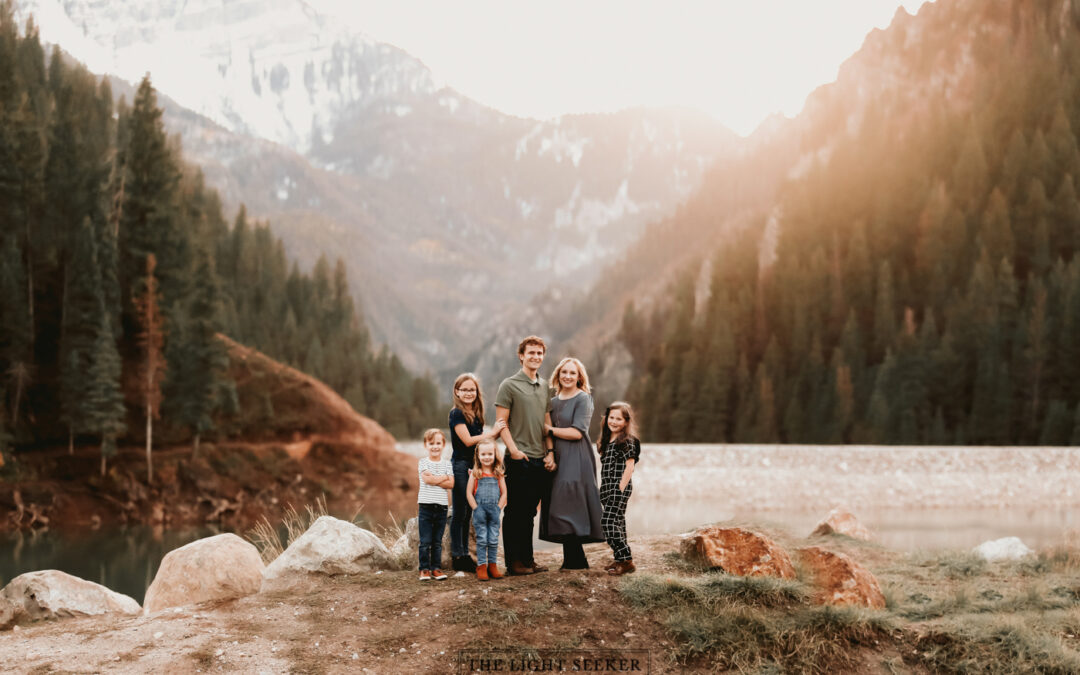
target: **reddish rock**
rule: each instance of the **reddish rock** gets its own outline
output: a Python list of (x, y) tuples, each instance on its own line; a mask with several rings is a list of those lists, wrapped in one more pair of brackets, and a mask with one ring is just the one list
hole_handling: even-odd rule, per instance
[(835, 533), (870, 542), (873, 538), (869, 530), (851, 513), (841, 508), (834, 508), (827, 515), (816, 527), (811, 536), (827, 535)]
[(873, 574), (844, 554), (833, 552), (817, 547), (809, 547), (797, 550), (796, 554), (801, 564), (812, 574), (814, 587), (818, 590), (814, 597), (815, 601), (821, 604), (838, 605), (853, 605), (881, 609), (885, 608), (885, 599), (879, 584)]
[(787, 553), (770, 539), (762, 534), (740, 528), (707, 527), (698, 530), (684, 538), (681, 544), (681, 553), (685, 558), (702, 562), (710, 567), (719, 568), (730, 574), (742, 576), (768, 576), (792, 579), (796, 577), (795, 569)]

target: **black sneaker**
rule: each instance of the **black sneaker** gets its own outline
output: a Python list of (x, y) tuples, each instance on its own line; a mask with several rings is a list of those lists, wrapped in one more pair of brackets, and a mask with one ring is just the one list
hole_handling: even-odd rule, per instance
[(452, 567), (454, 570), (469, 573), (475, 572), (477, 568), (475, 560), (471, 556), (465, 555), (467, 556), (453, 557), (452, 562)]

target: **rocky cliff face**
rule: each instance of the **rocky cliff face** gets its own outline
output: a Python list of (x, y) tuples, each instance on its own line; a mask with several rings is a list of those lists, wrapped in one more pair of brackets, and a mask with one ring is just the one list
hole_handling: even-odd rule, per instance
[(713, 159), (734, 150), (739, 139), (706, 115), (688, 110), (631, 110), (616, 114), (571, 116), (545, 121), (517, 118), (500, 113), (436, 83), (426, 66), (410, 55), (316, 11), (301, 0), (219, 3), (202, 0), (142, 0), (122, 3), (103, 0), (21, 0), (20, 12), (35, 14), (44, 40), (56, 42), (94, 69), (134, 81), (149, 71), (156, 87), (176, 104), (167, 108), (167, 125), (182, 137), (186, 155), (199, 163), (230, 206), (246, 203), (252, 215), (269, 218), (292, 251), (309, 264), (322, 252), (347, 259), (356, 292), (378, 337), (391, 343), (412, 367), (431, 367), (459, 359), (476, 345), (477, 335), (508, 312), (519, 311), (553, 279), (585, 286), (603, 263), (622, 253), (648, 222), (661, 218), (694, 189)]

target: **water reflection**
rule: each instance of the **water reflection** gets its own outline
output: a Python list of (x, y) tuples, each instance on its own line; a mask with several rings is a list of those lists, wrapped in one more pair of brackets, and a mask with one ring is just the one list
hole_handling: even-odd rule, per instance
[(100, 584), (131, 597), (141, 603), (164, 555), (170, 551), (196, 539), (220, 533), (225, 530), (212, 526), (180, 530), (166, 530), (160, 527), (137, 526), (120, 529), (75, 532), (41, 531), (7, 533), (0, 535), (0, 585), (25, 572), (49, 569), (56, 569)]

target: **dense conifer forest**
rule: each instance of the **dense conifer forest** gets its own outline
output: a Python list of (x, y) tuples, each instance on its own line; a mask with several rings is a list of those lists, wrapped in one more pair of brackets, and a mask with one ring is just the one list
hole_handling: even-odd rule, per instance
[(115, 452), (117, 442), (140, 440), (147, 418), (160, 411), (163, 432), (175, 441), (214, 434), (216, 421), (235, 412), (236, 394), (226, 372), (227, 356), (217, 336), (219, 331), (327, 382), (360, 412), (371, 416), (397, 435), (413, 434), (436, 417), (437, 393), (429, 380), (412, 376), (388, 350), (375, 351), (349, 292), (344, 263), (320, 259), (310, 274), (301, 272), (266, 225), (250, 222), (242, 208), (230, 228), (216, 193), (205, 186), (198, 170), (184, 164), (178, 144), (166, 135), (153, 87), (145, 78), (131, 104), (116, 102), (108, 82), (67, 61), (57, 49), (47, 57), (31, 22), (23, 31), (14, 23), (10, 2), (0, 3), (0, 378), (0, 448), (80, 442), (100, 443), (103, 459)]
[(645, 438), (656, 441), (698, 441), (923, 444), (1080, 444), (1080, 214), (1077, 192), (1080, 175), (1080, 16), (1076, 3), (1016, 2), (936, 3), (919, 12), (917, 41), (892, 28), (883, 37), (886, 55), (902, 60), (911, 78), (951, 77), (940, 65), (970, 59), (949, 98), (923, 99), (888, 90), (865, 104), (856, 132), (843, 132), (856, 105), (845, 100), (819, 119), (835, 128), (810, 130), (806, 136), (834, 139), (803, 171), (783, 182), (775, 211), (778, 229), (762, 216), (672, 286), (667, 302), (652, 313), (628, 307), (620, 336), (634, 358), (635, 372), (627, 397), (643, 406)]

